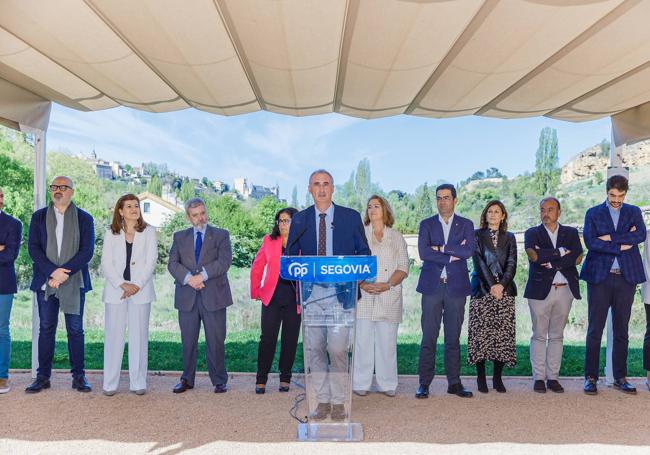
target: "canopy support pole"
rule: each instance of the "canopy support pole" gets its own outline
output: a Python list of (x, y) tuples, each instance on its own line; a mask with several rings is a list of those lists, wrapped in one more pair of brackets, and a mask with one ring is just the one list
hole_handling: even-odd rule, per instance
[[(34, 180), (33, 184), (34, 192), (34, 210), (37, 210), (45, 206), (46, 202), (47, 189), (46, 184), (46, 131), (21, 125), (21, 131), (32, 134), (34, 141), (34, 151), (35, 155), (34, 166)], [(36, 293), (32, 293), (32, 357), (31, 366), (32, 378), (36, 378), (38, 363), (38, 349), (39, 327), (40, 323)]]

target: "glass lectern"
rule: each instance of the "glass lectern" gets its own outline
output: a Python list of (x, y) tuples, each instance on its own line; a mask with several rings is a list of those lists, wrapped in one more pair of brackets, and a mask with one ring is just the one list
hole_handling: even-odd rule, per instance
[(359, 441), (363, 439), (362, 425), (351, 421), (353, 351), (356, 304), (358, 296), (358, 282), (376, 277), (376, 256), (286, 256), (281, 258), (281, 275), (284, 279), (297, 281), (302, 315), (306, 400), (309, 412), (307, 422), (298, 425), (298, 439), (306, 441)]

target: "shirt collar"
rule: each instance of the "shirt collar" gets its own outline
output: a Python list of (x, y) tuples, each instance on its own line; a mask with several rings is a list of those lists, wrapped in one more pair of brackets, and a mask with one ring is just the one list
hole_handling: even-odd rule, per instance
[(322, 213), (325, 213), (329, 219), (330, 218), (333, 216), (334, 210), (334, 205), (332, 202), (329, 207), (325, 212), (321, 212), (315, 207), (316, 214), (318, 215)]
[(619, 212), (622, 207), (622, 205), (617, 209), (612, 207), (610, 204), (608, 199), (607, 198), (605, 202), (606, 204), (606, 205), (610, 211)]
[(554, 232), (547, 228), (546, 225), (542, 224), (542, 225), (550, 235), (555, 235), (559, 233), (560, 225), (560, 223), (558, 223), (555, 231)]
[(193, 226), (193, 232), (195, 238), (197, 233), (197, 232), (201, 232), (202, 236), (205, 237), (205, 235), (207, 228), (207, 224), (202, 228), (204, 229), (200, 230)]
[(442, 224), (451, 225), (454, 219), (455, 215), (455, 213), (452, 213), (452, 214), (449, 218), (448, 222), (446, 224), (443, 217), (441, 216), (443, 215), (438, 214), (439, 220)]

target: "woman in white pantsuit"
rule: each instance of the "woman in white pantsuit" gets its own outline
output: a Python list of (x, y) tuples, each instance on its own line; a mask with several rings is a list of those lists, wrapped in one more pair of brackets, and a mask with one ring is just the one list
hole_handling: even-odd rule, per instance
[(128, 324), (128, 350), (130, 391), (142, 396), (146, 391), (146, 382), (148, 366), (148, 335), (151, 304), (156, 298), (153, 279), (157, 258), (157, 241), (155, 228), (147, 225), (142, 216), (137, 196), (130, 193), (121, 197), (116, 204), (110, 229), (105, 234), (102, 253), (101, 266), (105, 281), (103, 296), (105, 311), (104, 371), (103, 393), (108, 396), (113, 396), (118, 388), (125, 340), (125, 331)]
[(402, 281), (408, 276), (409, 264), (406, 242), (401, 234), (392, 228), (394, 217), (387, 201), (378, 195), (372, 195), (368, 201), (364, 222), (366, 235), (372, 254), (377, 257), (377, 273), (376, 282), (360, 284), (362, 297), (357, 306), (356, 335), (355, 333), (353, 388), (356, 395), (365, 396), (371, 387), (374, 371), (378, 390), (388, 396), (393, 397), (398, 384), (397, 357), (397, 338), (398, 326), (402, 319)]

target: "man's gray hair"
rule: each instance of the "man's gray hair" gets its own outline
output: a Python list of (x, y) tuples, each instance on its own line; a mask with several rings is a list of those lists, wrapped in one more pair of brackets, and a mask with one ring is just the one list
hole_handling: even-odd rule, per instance
[(334, 185), (334, 181), (333, 177), (331, 173), (325, 169), (321, 169), (323, 168), (313, 171), (310, 175), (309, 180), (309, 184), (311, 184), (311, 181), (313, 177), (317, 174), (325, 174), (329, 176), (331, 184)]
[(199, 206), (203, 206), (205, 207), (206, 205), (203, 199), (196, 197), (198, 198), (192, 198), (188, 200), (184, 203), (184, 206), (186, 214), (189, 214), (189, 209), (198, 207)]
[(541, 200), (539, 205), (540, 207), (541, 208), (544, 203), (548, 201), (553, 201), (557, 204), (558, 210), (561, 210), (561, 205), (560, 201), (556, 198), (552, 196), (547, 196)]
[(57, 176), (52, 180), (52, 184), (55, 181), (59, 179), (64, 179), (68, 181), (69, 183), (69, 185), (67, 185), (71, 188), (74, 188), (74, 185), (72, 180), (70, 177), (62, 175), (58, 176)]

